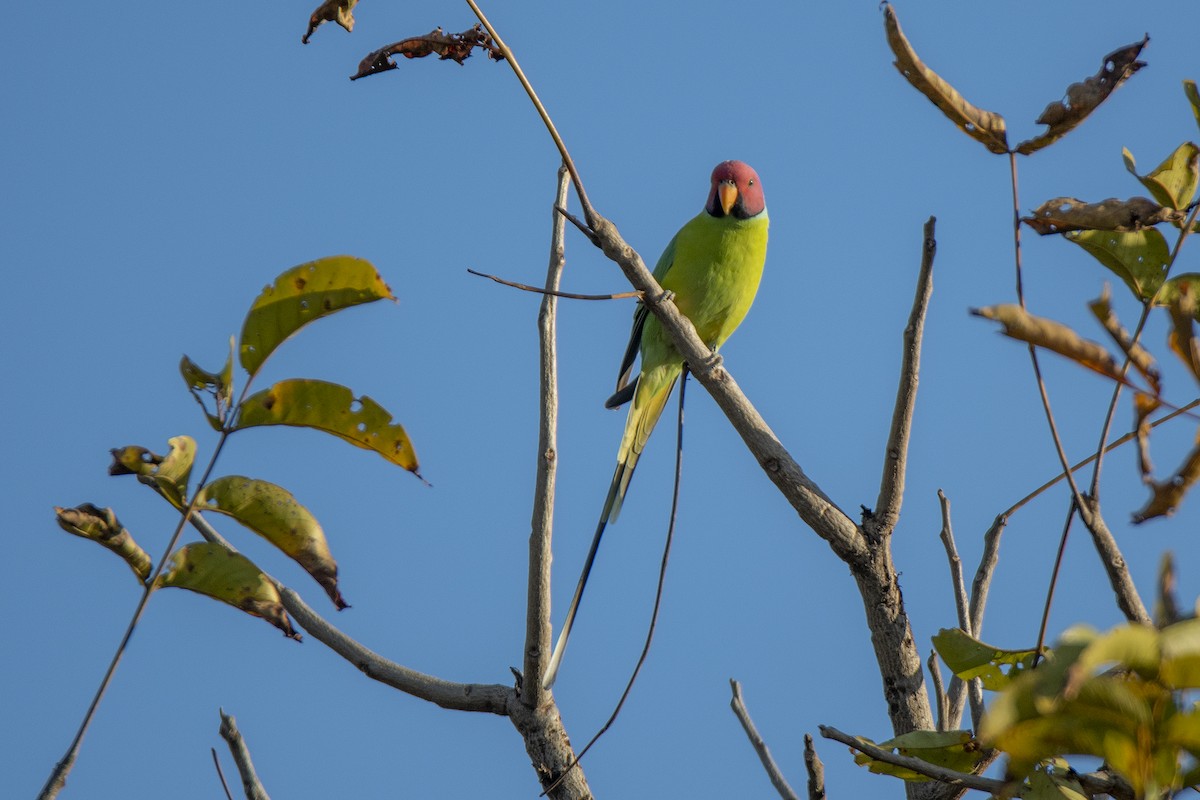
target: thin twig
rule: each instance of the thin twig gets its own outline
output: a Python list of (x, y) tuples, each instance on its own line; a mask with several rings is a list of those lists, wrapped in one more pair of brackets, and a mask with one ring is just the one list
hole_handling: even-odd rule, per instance
[(1004, 781), (961, 772), (927, 762), (921, 759), (896, 753), (867, 743), (829, 726), (819, 726), (819, 731), (823, 737), (840, 742), (878, 761), (905, 768), (947, 784), (965, 787), (998, 794), (1007, 788), (1008, 784)]
[(807, 786), (809, 800), (826, 800), (826, 794), (823, 765), (816, 752), (812, 736), (807, 733), (803, 736), (805, 745), (804, 752), (805, 763), (808, 776)]
[(1069, 509), (1065, 520), (1050, 579), (1036, 643), (1033, 665), (1036, 667), (1041, 658), (1053, 599), (1062, 564), (1072, 522), (1078, 508), (1072, 503)]
[[(1107, 449), (1103, 446), (1109, 433), (1122, 387), (1122, 383), (1116, 382), (1113, 393), (1102, 428), (1098, 449), (1099, 453), (1093, 473), (1089, 494), (1094, 497), (1099, 497), (1099, 482), (1103, 456)], [(1181, 228), (1165, 269), (1163, 277), (1164, 283), (1172, 270), (1182, 246), (1193, 227), (1200, 209), (1200, 203), (1193, 205), (1188, 218)], [(1132, 363), (1133, 347), (1137, 345), (1153, 305), (1151, 301), (1146, 301), (1131, 340), (1130, 346), (1123, 364), (1120, 374), (1123, 378)]]
[[(939, 488), (938, 495), (942, 518), (941, 537), (948, 559), (959, 627), (970, 636), (977, 637), (972, 624), (961, 559), (957, 551), (952, 529), (950, 501)], [(977, 678), (965, 683), (955, 675), (950, 684), (948, 713), (946, 717), (946, 730), (957, 729), (961, 722), (965, 695), (969, 692), (973, 726), (977, 730), (983, 709), (982, 687)]]
[(971, 630), (976, 638), (982, 638), (983, 620), (991, 581), (999, 559), (999, 546), (1002, 535), (1007, 523), (1007, 514), (1002, 514), (997, 516), (983, 537), (984, 548), (972, 584), (970, 607)]
[[(553, 213), (552, 234), (545, 289), (538, 317), (540, 354), (539, 367), (539, 429), (534, 496), (530, 535), (524, 675), (532, 678), (522, 682), (521, 698), (526, 707), (537, 708), (542, 704), (545, 692), (541, 678), (550, 654), (552, 634), (550, 615), (552, 542), (557, 456), (558, 388), (557, 384), (556, 295), (565, 262), (565, 226), (562, 216)], [(558, 170), (555, 206), (565, 203), (569, 174), (564, 166)]]
[(498, 283), (525, 291), (560, 298), (583, 300), (608, 300), (634, 298), (641, 298), (641, 292), (633, 291), (609, 294), (582, 294), (559, 291), (551, 288), (541, 288), (507, 280), (494, 275), (477, 271), (467, 267), (468, 273), (478, 276), (488, 278)]
[(270, 800), (269, 796), (257, 775), (247, 746), (237, 726), (236, 719), (231, 715), (226, 715), (223, 709), (219, 711), (221, 719), (220, 734), (227, 742), (241, 778), (244, 792), (247, 800)]
[(465, 0), (469, 6), (486, 29), (494, 42), (509, 64), (537, 111), (543, 123), (559, 151), (561, 158), (571, 175), (578, 198), (588, 224), (592, 225), (595, 213), (588, 199), (581, 179), (568, 150), (543, 104), (526, 76), (515, 56), (474, 0)]
[(870, 524), (875, 526), (874, 535), (889, 535), (898, 522), (903, 497), (908, 450), (919, 379), (921, 350), (925, 320), (933, 288), (933, 266), (936, 249), (935, 229), (936, 219), (930, 216), (923, 229), (922, 254), (914, 300), (903, 336), (903, 351), (899, 382), (885, 454), (879, 495)]
[[(740, 683), (734, 679), (730, 679), (732, 694), (730, 706), (741, 724), (751, 744), (758, 756), (773, 786), (784, 800), (799, 800), (799, 797), (789, 784), (774, 760), (766, 743), (757, 730), (743, 701)], [(813, 752), (814, 763), (809, 761), (809, 754), (812, 743), (811, 736), (805, 736), (806, 745), (805, 759), (809, 774), (809, 797), (813, 798), (814, 770), (818, 771), (821, 788), (819, 797), (824, 797), (823, 782), (823, 768)]]
[(942, 678), (936, 650), (931, 650), (926, 663), (927, 669), (930, 674), (937, 715), (937, 730), (942, 732), (950, 729), (957, 726), (952, 722)]
[(222, 770), (217, 752), (215, 748), (210, 748), (213, 761), (218, 777), (227, 800), (233, 800), (232, 795)]
[[(660, 610), (669, 558), (673, 542), (677, 516), (682, 467), (685, 389), (689, 372), (685, 364), (679, 382), (679, 405), (677, 425), (677, 439), (675, 473), (672, 500), (664, 549), (662, 556), (651, 617), (642, 649), (630, 678), (609, 718), (580, 751), (568, 768), (568, 772), (577, 765), (591, 748), (614, 724), (628, 697), (648, 655), (653, 639)], [(548, 794), (566, 777), (565, 773), (543, 791), (542, 795)]]

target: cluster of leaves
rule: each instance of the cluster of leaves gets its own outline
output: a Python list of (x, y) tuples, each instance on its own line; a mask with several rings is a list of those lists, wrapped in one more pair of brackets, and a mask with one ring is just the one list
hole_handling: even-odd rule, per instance
[[(189, 485), (197, 450), (195, 439), (180, 435), (169, 440), (169, 451), (164, 457), (136, 444), (112, 450), (111, 475), (134, 475), (185, 515), (211, 541), (187, 543), (171, 554), (170, 562), (152, 579), (150, 557), (119, 522), (114, 512), (91, 504), (55, 509), (59, 525), (68, 532), (97, 542), (121, 556), (148, 590), (174, 586), (205, 594), (270, 622), (290, 637), (299, 639), (282, 606), (275, 581), (224, 541), (213, 535), (202, 514), (210, 511), (233, 518), (302, 566), (320, 584), (337, 609), (348, 607), (338, 586), (337, 567), (323, 530), (313, 515), (285, 488), (264, 480), (234, 474), (215, 478), (190, 493)], [(349, 307), (394, 297), (370, 262), (346, 256), (334, 256), (287, 269), (258, 296), (245, 317), (239, 346), (231, 339), (229, 356), (220, 372), (205, 371), (184, 355), (179, 371), (212, 428), (221, 434), (221, 443), (236, 431), (281, 424), (327, 432), (417, 474), (418, 462), (409, 436), (384, 408), (367, 396), (357, 397), (348, 387), (313, 379), (287, 379), (246, 398), (249, 386), (276, 348), (308, 323)], [(234, 350), (247, 376), (241, 399), (234, 401)]]

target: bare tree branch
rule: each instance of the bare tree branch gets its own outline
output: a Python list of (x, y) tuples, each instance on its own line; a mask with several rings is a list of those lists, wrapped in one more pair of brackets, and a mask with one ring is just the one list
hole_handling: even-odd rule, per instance
[(919, 379), (920, 357), (925, 319), (933, 289), (932, 270), (936, 249), (935, 228), (936, 218), (930, 217), (924, 226), (921, 263), (913, 305), (903, 336), (903, 352), (899, 382), (885, 456), (880, 491), (874, 514), (865, 524), (877, 526), (880, 535), (889, 535), (898, 522), (903, 496), (908, 448)]
[(1081, 519), (1092, 535), (1093, 541), (1115, 594), (1118, 607), (1131, 622), (1148, 625), (1153, 623), (1138, 593), (1128, 569), (1127, 564), (1112, 534), (1101, 515), (1098, 500), (1091, 496), (1086, 496), (1078, 510)]
[(982, 636), (983, 621), (990, 584), (999, 559), (999, 547), (1002, 534), (1007, 523), (1007, 514), (999, 514), (984, 535), (984, 549), (972, 583), (970, 610), (970, 616), (973, 635), (978, 638)]
[[(541, 678), (550, 655), (552, 628), (550, 619), (551, 601), (551, 554), (557, 457), (557, 421), (558, 409), (556, 319), (557, 298), (549, 292), (557, 291), (565, 261), (565, 223), (561, 215), (552, 211), (552, 234), (545, 289), (538, 317), (540, 351), (540, 407), (536, 474), (530, 538), (525, 651), (523, 667), (525, 679), (521, 689), (521, 700), (526, 706), (536, 708), (542, 704), (545, 694)], [(566, 203), (569, 174), (564, 165), (558, 171), (555, 207)]]
[(930, 673), (937, 716), (937, 731), (946, 731), (951, 729), (951, 718), (941, 676), (938, 656), (935, 650), (931, 650), (929, 657), (926, 662), (926, 667)]
[(257, 775), (247, 746), (237, 726), (236, 719), (231, 715), (226, 715), (222, 708), (220, 711), (221, 723), (219, 731), (223, 739), (227, 742), (241, 778), (243, 789), (247, 800), (270, 800), (269, 796)]
[(808, 794), (809, 800), (826, 800), (826, 795), (823, 765), (815, 750), (813, 739), (810, 734), (805, 733), (804, 738), (805, 747), (804, 752), (806, 769), (808, 774)]
[[(730, 679), (732, 692), (731, 707), (741, 724), (776, 790), (784, 800), (799, 800), (799, 797), (791, 787), (776, 764), (765, 742), (757, 730), (743, 701), (740, 683), (734, 679)], [(812, 738), (806, 735), (806, 763), (809, 767), (811, 796), (812, 771), (813, 767), (809, 764), (808, 753)], [(818, 759), (816, 763), (819, 769), (821, 764)]]
[[(942, 527), (940, 535), (948, 557), (959, 627), (970, 636), (977, 637), (972, 624), (962, 568), (962, 563), (957, 550), (951, 523), (950, 502), (940, 488), (938, 494), (942, 518)], [(977, 730), (983, 711), (982, 687), (978, 679), (972, 680), (968, 685), (955, 675), (950, 684), (948, 713), (945, 719), (946, 730), (957, 729), (961, 723), (965, 695), (969, 691), (971, 700), (972, 726)]]
[(986, 791), (998, 796), (1009, 785), (1004, 781), (956, 771), (948, 768), (935, 765), (918, 758), (899, 754), (869, 744), (829, 726), (819, 726), (819, 731), (823, 737), (843, 743), (879, 761), (908, 769), (947, 784)]
[(280, 585), (282, 604), (295, 621), (311, 635), (348, 661), (369, 677), (418, 698), (449, 709), (507, 715), (513, 690), (506, 686), (495, 684), (468, 684), (451, 682), (413, 670), (391, 661), (372, 651), (342, 632), (319, 615), (292, 589)]

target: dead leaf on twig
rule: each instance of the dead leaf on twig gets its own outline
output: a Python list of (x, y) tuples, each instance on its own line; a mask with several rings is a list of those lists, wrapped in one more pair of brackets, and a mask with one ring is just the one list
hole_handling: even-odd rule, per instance
[(1135, 369), (1143, 376), (1152, 389), (1154, 397), (1161, 394), (1161, 375), (1155, 364), (1153, 356), (1138, 343), (1134, 341), (1128, 331), (1120, 322), (1111, 305), (1111, 289), (1106, 281), (1101, 296), (1089, 304), (1089, 308), (1114, 341), (1126, 355)]
[(1190, 488), (1200, 477), (1200, 443), (1188, 455), (1176, 473), (1162, 482), (1149, 481), (1152, 493), (1151, 498), (1143, 508), (1133, 514), (1133, 523), (1140, 523), (1159, 516), (1171, 516), (1182, 501)]
[(1039, 136), (1021, 143), (1016, 148), (1016, 152), (1029, 155), (1053, 143), (1071, 131), (1085, 119), (1118, 87), (1146, 63), (1136, 60), (1149, 40), (1148, 34), (1141, 41), (1118, 49), (1105, 56), (1098, 73), (1081, 82), (1072, 84), (1067, 88), (1064, 99), (1051, 102), (1037, 119), (1036, 124), (1048, 125), (1048, 130)]
[(922, 62), (902, 32), (895, 12), (890, 4), (884, 3), (886, 37), (895, 57), (894, 65), (903, 76), (965, 133), (983, 144), (991, 152), (1001, 154), (1008, 153), (1005, 119), (1000, 115), (977, 107), (969, 102), (951, 85)]
[(307, 44), (317, 28), (326, 22), (334, 21), (348, 32), (352, 32), (355, 22), (352, 11), (358, 0), (325, 0), (310, 16), (308, 28), (302, 39), (302, 44)]
[(1161, 206), (1146, 197), (1133, 197), (1126, 200), (1111, 198), (1095, 203), (1090, 203), (1071, 197), (1060, 197), (1049, 200), (1033, 211), (1032, 216), (1022, 218), (1022, 222), (1041, 235), (1057, 234), (1076, 230), (1135, 231), (1164, 222), (1184, 219), (1184, 214)]
[(1139, 470), (1142, 478), (1145, 482), (1153, 471), (1153, 465), (1150, 458), (1149, 447), (1149, 438), (1152, 427), (1150, 420), (1150, 415), (1161, 406), (1160, 400), (1154, 396), (1141, 392), (1136, 392), (1134, 396), (1135, 422), (1135, 433), (1139, 462)]
[(470, 56), (475, 48), (483, 49), (490, 60), (499, 61), (504, 59), (503, 53), (486, 31), (479, 24), (462, 33), (448, 34), (440, 26), (426, 35), (407, 38), (370, 53), (360, 62), (357, 73), (351, 76), (352, 80), (399, 68), (393, 58), (398, 55), (410, 59), (437, 55), (440, 60), (452, 60), (461, 65)]
[(1010, 337), (1060, 354), (1100, 374), (1122, 383), (1128, 383), (1121, 374), (1120, 366), (1108, 351), (1098, 343), (1083, 338), (1067, 326), (1052, 320), (1030, 314), (1018, 306), (1009, 303), (971, 310), (972, 314), (999, 322), (1003, 325), (1003, 333)]

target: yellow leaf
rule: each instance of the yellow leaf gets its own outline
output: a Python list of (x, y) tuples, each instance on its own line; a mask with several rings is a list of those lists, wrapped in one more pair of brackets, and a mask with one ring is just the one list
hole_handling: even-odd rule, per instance
[(56, 520), (61, 528), (71, 534), (97, 542), (122, 558), (143, 583), (147, 580), (151, 572), (152, 563), (150, 557), (134, 540), (131, 534), (120, 523), (111, 508), (100, 508), (88, 502), (75, 508), (55, 507)]

